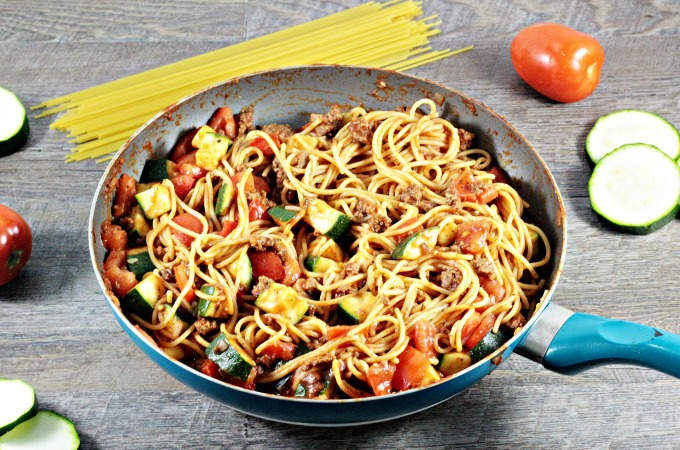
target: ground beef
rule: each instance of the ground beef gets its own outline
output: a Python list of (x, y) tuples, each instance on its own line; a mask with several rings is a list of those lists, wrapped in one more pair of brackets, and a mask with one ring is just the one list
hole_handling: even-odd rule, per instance
[(134, 221), (135, 220), (130, 217), (121, 217), (117, 222), (120, 227), (124, 230), (129, 233), (133, 228), (134, 226)]
[(243, 109), (241, 111), (236, 118), (238, 125), (237, 137), (242, 137), (246, 135), (250, 131), (254, 129), (254, 118), (253, 120), (254, 112), (254, 108), (251, 104)]
[(272, 168), (274, 171), (276, 175), (276, 184), (278, 187), (282, 187), (284, 182), (287, 178), (287, 176), (279, 160), (275, 158), (274, 158), (272, 162)]
[(506, 324), (507, 327), (514, 330), (518, 328), (523, 327), (526, 323), (527, 321), (522, 314), (518, 314), (515, 316), (508, 322)]
[(380, 214), (374, 214), (369, 218), (368, 223), (368, 227), (371, 231), (376, 233), (380, 233), (387, 229), (392, 223), (392, 220), (387, 216)]
[(332, 106), (331, 110), (327, 113), (322, 115), (316, 114), (311, 114), (310, 119), (311, 123), (321, 118), (321, 123), (314, 128), (310, 133), (311, 135), (318, 136), (325, 136), (330, 133), (334, 133), (342, 126), (343, 116), (342, 111), (337, 104)]
[(421, 213), (426, 213), (437, 205), (433, 202), (428, 200), (423, 200), (423, 193), (421, 187), (418, 185), (412, 184), (405, 188), (399, 193), (398, 198), (400, 201), (408, 203), (417, 207)]
[(353, 142), (364, 144), (369, 144), (372, 140), (374, 132), (378, 125), (378, 122), (373, 121), (369, 121), (362, 118), (354, 120), (348, 124), (348, 130), (350, 134), (351, 140)]
[(354, 211), (354, 218), (359, 221), (363, 220), (373, 214), (377, 211), (377, 206), (373, 200), (364, 197), (360, 197), (357, 202)]
[(173, 270), (168, 268), (165, 268), (161, 270), (160, 269), (159, 273), (162, 279), (170, 283), (174, 283), (175, 282), (175, 278)]
[(287, 248), (283, 245), (280, 239), (274, 238), (267, 236), (258, 236), (250, 238), (250, 244), (255, 250), (260, 251), (274, 250), (280, 258), (284, 261), (288, 258), (288, 252)]
[(292, 163), (296, 168), (303, 169), (306, 167), (309, 162), (309, 157), (308, 153), (304, 151), (301, 151), (293, 158)]
[(356, 275), (361, 271), (361, 267), (360, 264), (353, 262), (348, 262), (344, 264), (344, 277), (341, 278), (348, 278)]
[(282, 142), (286, 142), (294, 133), (294, 131), (290, 125), (284, 124), (270, 124), (262, 126), (261, 130), (268, 134), (275, 134), (279, 137)]
[(263, 191), (257, 191), (253, 192), (246, 192), (246, 198), (249, 203), (254, 200), (258, 200), (268, 209), (272, 207), (276, 206), (276, 203), (268, 199), (266, 193)]
[(457, 266), (453, 266), (446, 269), (437, 276), (437, 280), (442, 288), (453, 291), (459, 286), (462, 280), (463, 276), (461, 270)]
[(485, 275), (491, 279), (495, 278), (495, 273), (494, 266), (493, 262), (488, 259), (484, 258), (478, 258), (473, 261), (472, 264), (477, 274), (481, 275)]
[(470, 147), (474, 138), (474, 134), (468, 131), (461, 128), (458, 128), (458, 134), (460, 141), (460, 150), (468, 150)]
[(256, 285), (253, 287), (251, 292), (254, 297), (258, 297), (272, 282), (273, 284), (273, 280), (265, 276), (260, 276)]
[(316, 283), (313, 279), (309, 278), (308, 278), (301, 281), (300, 286), (305, 292), (309, 293), (313, 293), (316, 289)]
[(217, 329), (220, 326), (216, 320), (211, 320), (204, 317), (200, 317), (194, 322), (196, 331), (201, 335), (205, 335)]

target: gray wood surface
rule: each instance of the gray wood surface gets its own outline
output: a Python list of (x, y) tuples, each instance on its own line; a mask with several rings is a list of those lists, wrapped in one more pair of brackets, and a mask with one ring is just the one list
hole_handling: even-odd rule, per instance
[[(0, 289), (0, 377), (21, 378), (36, 386), (41, 407), (53, 409), (73, 419), (86, 449), (305, 448), (680, 448), (680, 381), (646, 369), (624, 366), (600, 367), (573, 377), (558, 375), (515, 355), (490, 376), (448, 402), (410, 417), (380, 424), (342, 429), (312, 429), (269, 422), (239, 414), (183, 386), (153, 364), (128, 340), (107, 309), (92, 271), (87, 248), (86, 229), (91, 197), (105, 166), (91, 161), (66, 165), (62, 160), (71, 147), (64, 135), (49, 128), (50, 120), (31, 118), (31, 138), (24, 150), (0, 160), (0, 202), (22, 213), (34, 232), (33, 256), (18, 279)], [(654, 325), (680, 334), (679, 219), (652, 235), (633, 236), (611, 231), (600, 222), (591, 209), (586, 189), (590, 171), (584, 151), (584, 136), (599, 115), (621, 108), (641, 108), (660, 113), (680, 127), (680, 6), (676, 0), (625, 1), (567, 0), (475, 0), (451, 1), (425, 1), (425, 13), (440, 15), (442, 33), (432, 39), (436, 48), (475, 46), (473, 51), (410, 71), (460, 90), (504, 115), (534, 144), (553, 171), (565, 200), (568, 216), (569, 249), (565, 267), (554, 301), (573, 310)], [(0, 84), (14, 91), (28, 105), (319, 17), (361, 3), (355, 0), (285, 2), (274, 0), (224, 1), (0, 0)], [(557, 21), (597, 36), (607, 54), (602, 81), (592, 97), (574, 104), (555, 104), (534, 93), (516, 75), (509, 60), (509, 42), (519, 29), (535, 21)]]

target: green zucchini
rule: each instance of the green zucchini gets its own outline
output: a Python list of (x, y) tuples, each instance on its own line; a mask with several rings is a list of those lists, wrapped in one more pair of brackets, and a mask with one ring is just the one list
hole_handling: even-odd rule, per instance
[[(199, 317), (207, 317), (212, 318), (217, 317), (218, 302), (202, 298), (199, 298), (194, 307), (194, 314)], [(216, 291), (216, 287), (209, 285), (203, 285), (200, 290), (204, 294), (211, 296), (215, 295)]]
[(132, 208), (131, 217), (133, 221), (133, 226), (129, 234), (129, 238), (133, 241), (140, 240), (144, 240), (151, 228), (141, 208), (137, 205)]
[(250, 290), (252, 283), (252, 264), (246, 251), (242, 251), (241, 255), (234, 261), (227, 266), (227, 270), (235, 282), (238, 277), (239, 279), (239, 287), (246, 291)]
[(598, 119), (586, 137), (586, 151), (592, 162), (596, 164), (607, 154), (621, 146), (627, 144), (643, 143), (655, 146), (673, 159), (680, 157), (680, 134), (674, 126), (660, 116), (647, 111), (627, 109), (613, 112), (603, 116)]
[(218, 193), (215, 205), (215, 213), (219, 216), (224, 215), (228, 211), (231, 204), (236, 194), (236, 190), (231, 180), (225, 180), (218, 191)]
[(346, 324), (353, 325), (362, 323), (366, 318), (378, 300), (377, 297), (368, 291), (361, 291), (343, 298), (338, 304), (339, 308), (338, 311), (341, 318)]
[(28, 139), (29, 133), (29, 123), (25, 108), (15, 94), (1, 87), (0, 88), (0, 157), (7, 156), (15, 152), (25, 145)]
[(453, 352), (442, 355), (442, 356), (437, 367), (440, 372), (446, 376), (449, 376), (461, 371), (471, 366), (472, 362), (470, 355), (462, 352)]
[(318, 232), (335, 240), (340, 239), (348, 229), (351, 223), (351, 219), (346, 215), (333, 208), (322, 200), (314, 198), (307, 200), (307, 209), (303, 220), (311, 226)]
[(152, 272), (141, 281), (129, 292), (120, 300), (121, 308), (126, 312), (135, 314), (147, 321), (151, 320), (153, 309), (160, 298), (166, 291), (163, 281), (158, 274)]
[(170, 211), (172, 206), (171, 195), (168, 189), (161, 184), (154, 184), (146, 190), (137, 193), (135, 197), (144, 214), (147, 219), (152, 219)]
[[(165, 327), (165, 328), (171, 335), (173, 339), (176, 339), (189, 328), (194, 321), (192, 315), (183, 310), (178, 309)], [(160, 321), (164, 321), (167, 315), (171, 313), (172, 309), (172, 305), (164, 304), (159, 314), (160, 316)]]
[(218, 365), (220, 369), (230, 376), (243, 381), (247, 380), (255, 364), (253, 360), (237, 343), (234, 339), (227, 337), (224, 333), (220, 333), (211, 343), (206, 350), (206, 356)]
[(36, 415), (38, 406), (36, 394), (34, 388), (30, 385), (21, 380), (15, 379), (6, 379), (2, 378), (0, 381), (0, 398), (2, 406), (0, 406), (0, 437), (20, 424), (30, 419)]
[(179, 169), (175, 163), (166, 159), (151, 159), (146, 161), (141, 173), (139, 181), (141, 183), (159, 182), (165, 179), (171, 178), (178, 174)]
[(414, 260), (419, 258), (435, 247), (437, 243), (437, 238), (441, 227), (435, 226), (413, 234), (400, 242), (395, 248), (391, 255), (391, 259), (397, 259)]
[(473, 364), (485, 358), (500, 348), (505, 343), (507, 339), (504, 334), (500, 331), (497, 333), (493, 333), (493, 331), (489, 331), (468, 353), (472, 364)]
[(625, 231), (638, 234), (650, 233), (664, 226), (674, 218), (680, 207), (680, 166), (666, 154), (657, 148), (647, 144), (629, 144), (620, 147), (603, 157), (594, 168), (588, 186), (592, 208), (602, 217), (615, 226)]
[[(228, 137), (218, 133), (209, 131), (205, 133), (200, 141), (196, 155), (196, 162), (198, 166), (206, 170), (213, 170), (218, 167), (220, 161), (226, 154), (232, 143), (232, 142)], [(199, 131), (193, 141), (198, 137), (201, 131)]]
[(127, 250), (126, 255), (127, 265), (127, 269), (135, 274), (137, 279), (141, 281), (145, 274), (154, 270), (155, 266), (152, 261), (147, 247), (143, 247), (139, 248), (135, 248)]
[(320, 256), (308, 255), (305, 259), (303, 263), (306, 269), (312, 272), (324, 273), (330, 269), (341, 269), (343, 264), (328, 258)]
[(49, 410), (39, 410), (35, 416), (19, 425), (4, 435), (0, 437), (0, 449), (5, 450), (49, 449), (52, 450), (74, 450), (79, 448), (80, 444), (80, 439), (76, 429), (72, 421), (61, 415)]
[(305, 299), (298, 296), (297, 292), (292, 288), (276, 282), (272, 282), (261, 292), (254, 302), (255, 306), (268, 313), (281, 315), (294, 324), (300, 321), (307, 311), (309, 305)]
[(268, 210), (268, 213), (277, 225), (282, 226), (291, 220), (297, 215), (298, 211), (292, 209), (288, 209), (283, 205), (278, 205), (273, 207)]

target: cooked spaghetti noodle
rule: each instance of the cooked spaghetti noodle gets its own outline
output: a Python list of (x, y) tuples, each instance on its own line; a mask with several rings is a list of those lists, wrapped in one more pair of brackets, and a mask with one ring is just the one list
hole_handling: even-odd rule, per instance
[[(248, 127), (240, 116), (211, 121), (215, 128), (204, 127), (191, 133), (192, 147), (179, 144), (171, 156), (183, 172), (150, 186), (162, 186), (169, 194), (169, 205), (150, 222), (150, 230), (139, 244), (148, 252), (154, 269), (144, 277), (162, 279), (161, 294), (146, 317), (129, 297), (139, 284), (122, 282), (127, 270), (115, 254), (122, 248), (134, 247), (129, 224), (129, 196), (151, 187), (133, 182), (132, 193), (125, 193), (125, 174), (118, 182), (113, 222), (102, 225), (103, 240), (110, 253), (103, 275), (125, 310), (166, 353), (212, 376), (243, 387), (289, 396), (339, 398), (379, 395), (426, 385), (464, 369), (498, 349), (506, 339), (525, 324), (542, 292), (543, 281), (536, 271), (551, 258), (548, 240), (540, 229), (522, 219), (527, 205), (511, 186), (505, 174), (494, 166), (489, 152), (471, 146), (472, 135), (438, 116), (435, 103), (425, 98), (402, 110), (369, 112), (359, 107), (343, 112), (336, 107), (324, 115), (313, 115), (304, 127), (294, 132), (285, 126)], [(220, 153), (205, 145), (206, 135), (215, 131), (220, 141), (234, 135), (233, 145)], [(178, 178), (191, 173), (193, 184), (184, 189)], [(223, 188), (234, 193), (225, 206)], [(200, 305), (212, 307), (210, 314), (202, 314)], [(127, 242), (117, 246), (115, 234)]]

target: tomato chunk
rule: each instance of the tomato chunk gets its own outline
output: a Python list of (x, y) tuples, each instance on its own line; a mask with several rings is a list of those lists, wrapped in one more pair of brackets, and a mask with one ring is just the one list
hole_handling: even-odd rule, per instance
[[(394, 234), (394, 238), (397, 243), (418, 232), (424, 230), (422, 224), (417, 226), (406, 232), (395, 235)], [(411, 225), (417, 221), (417, 218), (414, 217), (406, 220), (396, 228), (405, 228)]]
[(258, 198), (255, 198), (249, 202), (249, 220), (252, 221), (256, 220), (269, 219), (269, 215), (267, 210), (267, 206)]
[(406, 390), (415, 387), (419, 386), (425, 375), (430, 364), (428, 358), (422, 353), (413, 347), (407, 346), (399, 357), (399, 363), (397, 364), (392, 383), (393, 388), (400, 391)]
[[(253, 176), (251, 173), (244, 182), (243, 187), (244, 192), (255, 192), (255, 181)], [(235, 188), (239, 189), (239, 184), (243, 178), (246, 172), (238, 172), (232, 177), (232, 181)]]
[(327, 340), (333, 340), (344, 336), (348, 334), (351, 329), (355, 328), (355, 325), (339, 325), (333, 326), (328, 328), (327, 335)]
[(505, 296), (506, 291), (501, 282), (496, 278), (492, 278), (486, 275), (481, 274), (478, 275), (481, 286), (484, 290), (490, 297), (491, 304), (495, 304), (503, 300)]
[[(175, 216), (172, 220), (180, 226), (190, 231), (197, 233), (201, 233), (203, 230), (203, 226), (200, 220), (189, 213), (183, 213)], [(183, 244), (187, 247), (191, 246), (192, 242), (194, 241), (194, 237), (173, 228), (172, 234)]]
[(491, 223), (487, 220), (482, 219), (472, 221), (464, 222), (459, 225), (454, 235), (454, 243), (460, 247), (462, 252), (469, 254), (477, 254), (481, 253), (486, 243), (488, 235), (491, 230)]
[(197, 165), (196, 158), (197, 150), (194, 150), (180, 157), (176, 163), (179, 168), (179, 173), (190, 175), (197, 179), (205, 176), (209, 172), (202, 168)]
[(122, 174), (117, 183), (115, 201), (112, 210), (113, 217), (118, 218), (123, 217), (128, 215), (136, 203), (135, 196), (137, 192), (137, 184), (135, 179), (127, 174)]
[(117, 297), (122, 297), (136, 286), (137, 282), (136, 275), (132, 272), (127, 270), (126, 259), (126, 254), (125, 250), (118, 249), (110, 252), (104, 264), (103, 271), (103, 277), (111, 284), (111, 289)]
[(196, 183), (196, 178), (191, 175), (185, 174), (180, 174), (170, 179), (174, 187), (175, 193), (180, 199), (184, 200), (191, 190), (192, 190)]
[(102, 242), (104, 246), (108, 251), (119, 250), (126, 250), (128, 245), (128, 239), (127, 234), (120, 226), (111, 224), (111, 222), (107, 221), (102, 224), (101, 235)]
[(282, 282), (284, 284), (288, 286), (292, 286), (300, 277), (302, 273), (300, 266), (297, 260), (293, 258), (288, 258), (284, 263), (284, 269), (286, 274)]
[(265, 276), (277, 282), (281, 282), (285, 277), (286, 275), (283, 263), (277, 254), (271, 251), (249, 251), (248, 254), (252, 267), (252, 272), (253, 280), (258, 280), (260, 276)]
[(219, 371), (219, 367), (216, 363), (211, 360), (206, 358), (206, 359), (202, 361), (200, 368), (200, 372), (206, 375), (216, 379), (222, 379)]
[[(189, 280), (188, 269), (184, 264), (180, 264), (173, 267), (173, 272), (175, 276), (175, 280), (178, 288), (181, 292), (187, 285)], [(192, 302), (196, 297), (194, 289), (192, 288), (186, 294), (185, 298), (188, 302)]]
[(464, 344), (466, 348), (471, 349), (476, 346), (487, 333), (491, 331), (496, 320), (497, 316), (492, 314), (483, 317), (479, 325), (469, 337)]
[(511, 181), (509, 175), (502, 169), (496, 166), (494, 166), (489, 169), (488, 168), (488, 172), (494, 175), (494, 182), (497, 183), (502, 183), (510, 185)]
[(288, 361), (292, 359), (297, 348), (296, 344), (290, 342), (276, 341), (269, 344), (263, 348), (260, 354), (262, 356), (269, 356), (281, 360)]
[(192, 141), (200, 128), (196, 127), (186, 133), (177, 143), (174, 147), (170, 155), (169, 159), (176, 163), (183, 157), (187, 154), (196, 150), (192, 145)]
[(236, 127), (236, 122), (232, 111), (230, 107), (226, 106), (218, 108), (209, 121), (208, 124), (211, 128), (219, 133), (223, 134), (231, 139), (235, 139), (237, 130)]
[(223, 237), (227, 237), (233, 230), (237, 228), (239, 222), (227, 220), (223, 222), (222, 229), (219, 234)]
[(449, 187), (449, 193), (456, 195), (463, 202), (472, 202), (480, 204), (485, 204), (495, 199), (498, 195), (497, 190), (491, 184), (476, 178), (470, 169), (466, 169), (460, 173), (456, 179), (454, 179)]
[(435, 341), (437, 330), (436, 326), (429, 321), (425, 320), (422, 320), (415, 324), (415, 328), (412, 334), (412, 340), (416, 348), (428, 358), (432, 358), (436, 356)]
[(462, 328), (461, 333), (461, 340), (464, 345), (465, 343), (479, 325), (481, 322), (481, 314), (475, 310), (470, 317), (466, 320)]
[(373, 391), (376, 396), (388, 394), (392, 392), (392, 382), (396, 369), (396, 365), (388, 361), (380, 361), (382, 362), (372, 364), (369, 368), (367, 375), (367, 380)]
[[(265, 157), (270, 157), (274, 155), (273, 151), (266, 139), (260, 136), (252, 140), (249, 145), (259, 149)], [(268, 135), (277, 147), (279, 147), (281, 143), (278, 134), (273, 133)]]

